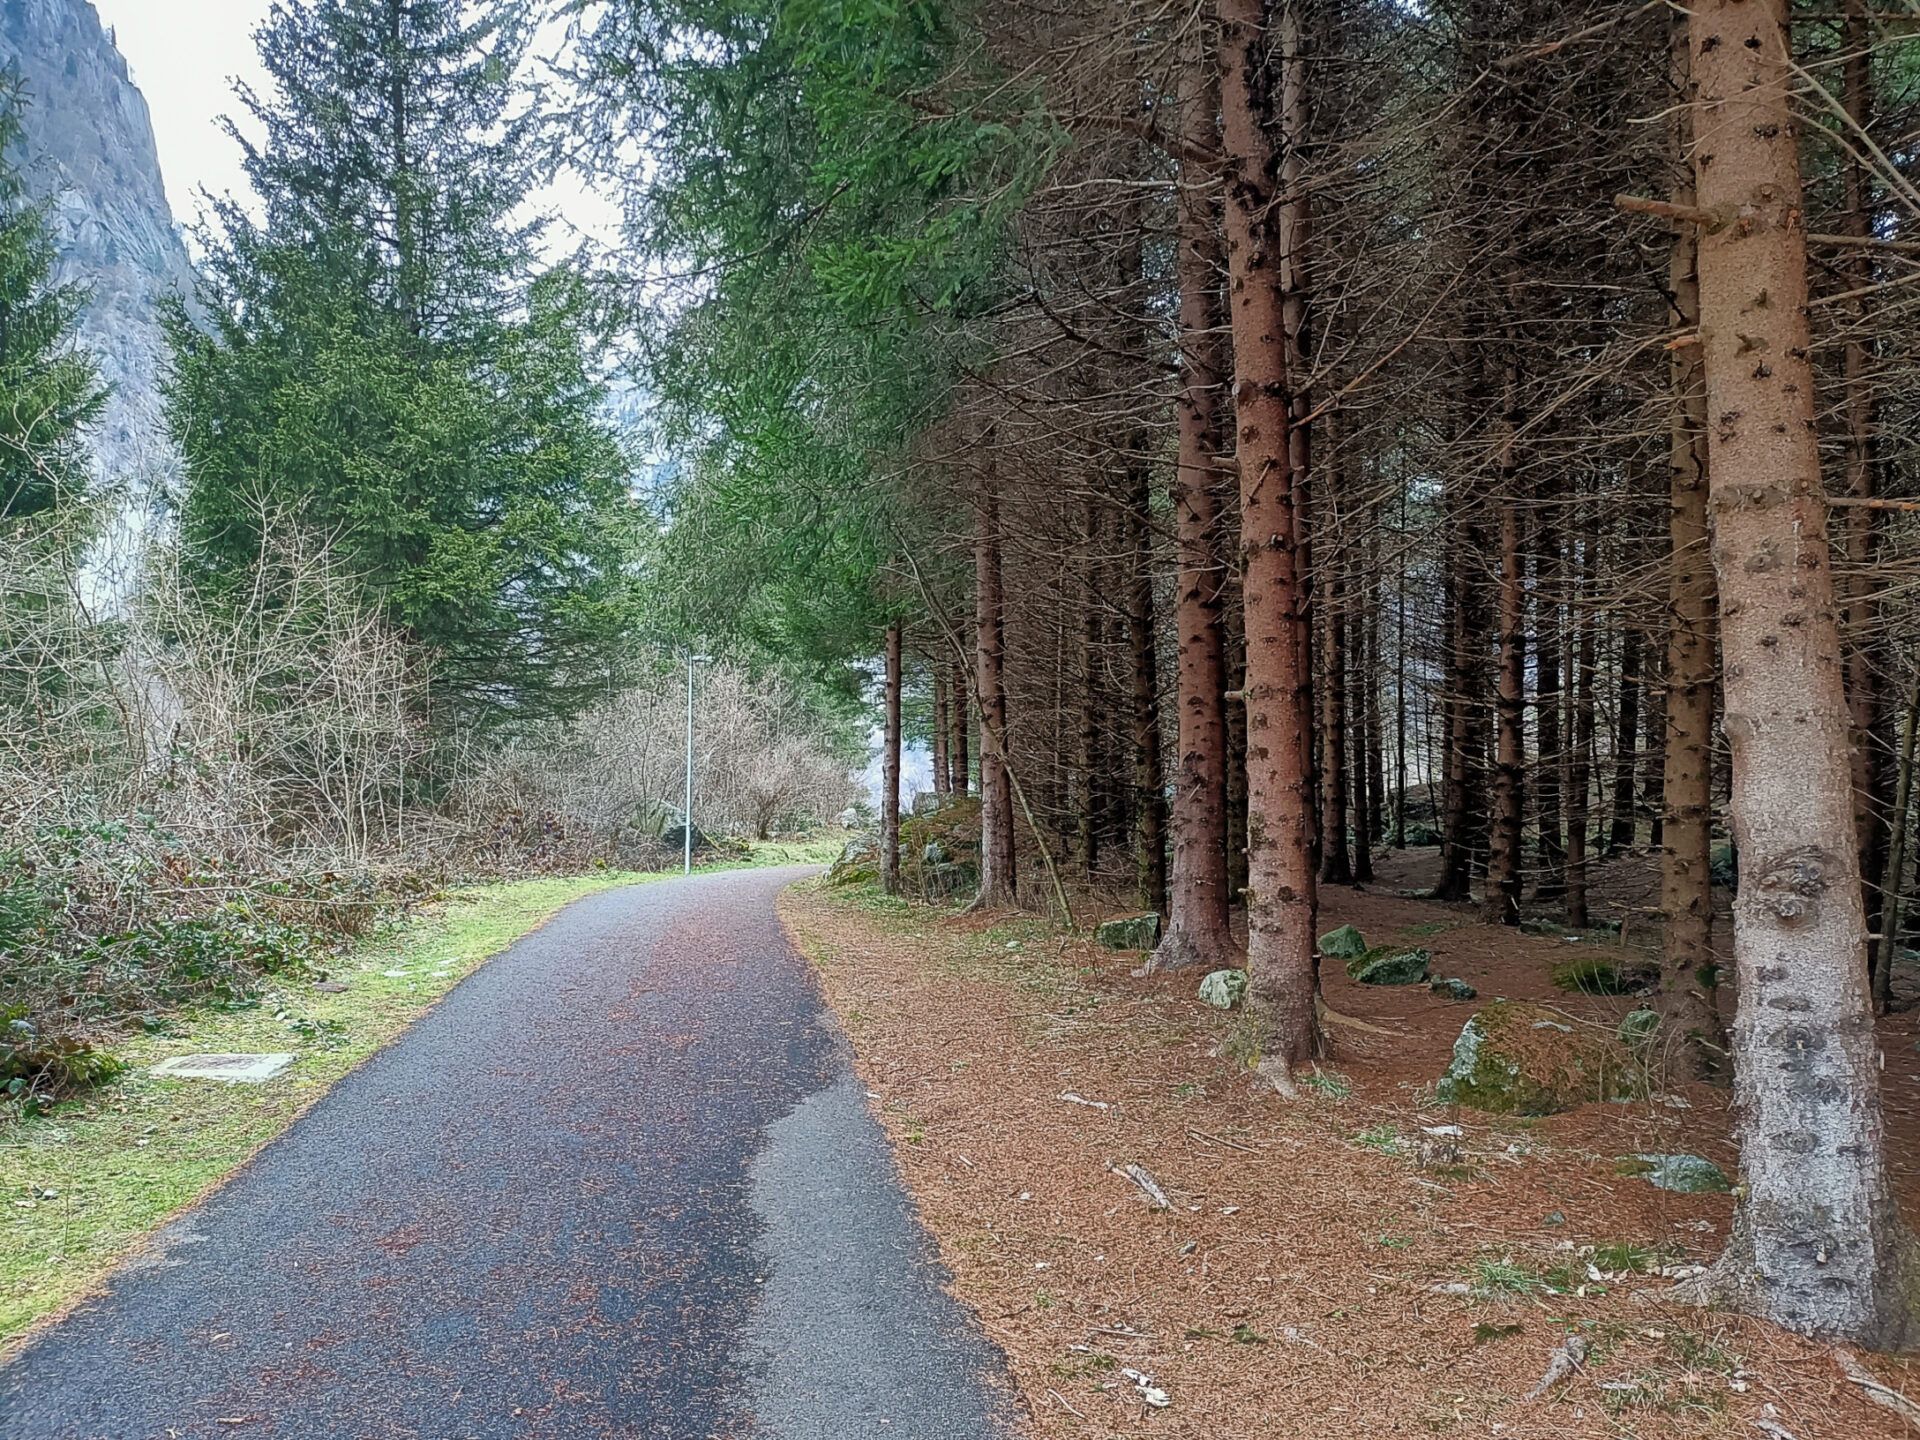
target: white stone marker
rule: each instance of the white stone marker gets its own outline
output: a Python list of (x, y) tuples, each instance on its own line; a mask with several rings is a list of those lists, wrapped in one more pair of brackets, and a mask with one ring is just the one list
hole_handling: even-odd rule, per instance
[(292, 1053), (206, 1054), (173, 1057), (152, 1066), (152, 1074), (174, 1078), (214, 1079), (253, 1084), (263, 1083), (286, 1069), (297, 1057)]

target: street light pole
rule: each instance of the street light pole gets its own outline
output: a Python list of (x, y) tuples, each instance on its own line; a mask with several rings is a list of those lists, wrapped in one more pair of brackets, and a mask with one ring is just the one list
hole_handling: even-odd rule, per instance
[(695, 665), (711, 660), (709, 656), (695, 655), (690, 650), (687, 654), (687, 692), (685, 801), (683, 811), (683, 874), (691, 875), (693, 823), (694, 757), (694, 735)]

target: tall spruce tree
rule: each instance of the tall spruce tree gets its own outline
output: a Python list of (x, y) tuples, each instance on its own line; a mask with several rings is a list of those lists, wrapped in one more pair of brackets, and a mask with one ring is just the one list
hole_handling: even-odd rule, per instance
[(599, 415), (606, 395), (592, 363), (587, 288), (564, 270), (541, 274), (525, 202), (540, 173), (540, 122), (520, 77), (532, 14), (521, 0), (280, 0), (257, 35), (274, 94), (242, 93), (263, 138), (243, 146), (261, 217), (226, 200), (205, 232), (207, 330), (175, 316), (169, 423), (188, 463), (181, 524), (189, 558), (214, 586), (244, 583), (267, 527), (289, 517), (326, 535), (389, 616), (431, 655), (435, 693), (447, 718), (474, 724), (562, 711), (607, 682), (628, 626), (632, 552), (627, 457)]
[(106, 397), (93, 358), (75, 343), (73, 326), (87, 295), (80, 286), (56, 284), (52, 278), (55, 253), (42, 205), (30, 202), (15, 160), (24, 143), (24, 92), (18, 75), (0, 72), (0, 521), (13, 522), (44, 515), (84, 494), (87, 483), (86, 450), (80, 432), (98, 415)]

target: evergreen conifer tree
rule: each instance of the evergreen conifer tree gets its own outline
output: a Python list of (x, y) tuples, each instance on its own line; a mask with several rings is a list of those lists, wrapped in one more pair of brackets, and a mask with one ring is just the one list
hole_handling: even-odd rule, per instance
[(542, 273), (524, 203), (539, 176), (540, 124), (520, 79), (530, 12), (519, 0), (281, 0), (257, 36), (275, 95), (242, 94), (263, 138), (246, 146), (246, 169), (263, 205), (258, 220), (228, 199), (205, 231), (207, 330), (174, 316), (170, 425), (188, 463), (181, 523), (189, 560), (213, 586), (244, 583), (266, 527), (289, 518), (326, 535), (378, 605), (431, 655), (435, 692), (450, 718), (480, 724), (565, 710), (606, 683), (627, 627), (632, 545), (626, 455), (600, 416), (606, 392), (591, 360), (586, 287), (565, 270)]
[(87, 485), (86, 450), (80, 432), (98, 414), (106, 399), (93, 358), (74, 342), (74, 324), (87, 295), (81, 287), (53, 282), (54, 247), (46, 225), (44, 207), (29, 201), (15, 159), (23, 147), (25, 97), (17, 75), (0, 74), (0, 520), (11, 522), (44, 515), (83, 495)]

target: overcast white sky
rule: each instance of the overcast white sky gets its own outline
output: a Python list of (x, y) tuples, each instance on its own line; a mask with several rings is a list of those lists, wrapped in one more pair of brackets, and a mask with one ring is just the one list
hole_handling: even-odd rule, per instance
[[(235, 78), (261, 89), (267, 85), (253, 41), (253, 31), (269, 12), (271, 0), (92, 0), (104, 24), (114, 28), (119, 47), (149, 105), (168, 199), (177, 222), (189, 226), (201, 211), (200, 191), (251, 197), (237, 148), (219, 126), (219, 117), (240, 112), (232, 90)], [(617, 213), (612, 205), (565, 178), (538, 200), (580, 231), (610, 243), (617, 235)], [(564, 226), (549, 237), (558, 250), (572, 248)]]
[(230, 85), (235, 76), (258, 86), (263, 78), (251, 34), (269, 8), (270, 0), (92, 0), (103, 22), (115, 30), (119, 46), (151, 111), (166, 188), (176, 219), (187, 224), (199, 213), (198, 191), (248, 193), (237, 149), (218, 127), (218, 116), (237, 110)]

